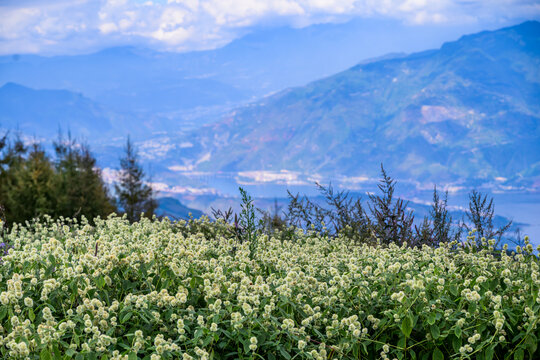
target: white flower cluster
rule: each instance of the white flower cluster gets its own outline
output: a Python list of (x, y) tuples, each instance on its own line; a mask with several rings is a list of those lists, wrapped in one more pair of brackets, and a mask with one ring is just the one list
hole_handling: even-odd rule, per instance
[[(401, 358), (403, 347), (395, 340), (407, 335), (407, 346), (422, 342), (420, 348), (432, 351), (451, 334), (460, 338), (459, 356), (469, 356), (490, 341), (505, 349), (515, 347), (506, 335), (537, 331), (540, 305), (540, 262), (527, 245), (512, 256), (503, 251), (496, 257), (489, 250), (475, 252), (455, 244), (442, 244), (437, 248), (423, 247), (355, 245), (345, 238), (330, 239), (297, 229), (294, 242), (261, 235), (253, 258), (249, 243), (232, 240), (224, 222), (211, 223), (206, 219), (188, 222), (149, 221), (130, 224), (124, 219), (112, 217), (106, 220), (96, 220), (96, 225), (52, 222), (37, 223), (31, 228), (17, 227), (5, 237), (12, 247), (0, 266), (0, 353), (10, 358), (26, 358), (45, 351), (59, 351), (70, 356), (94, 354), (120, 360), (133, 355), (151, 358), (208, 359), (214, 354), (243, 352), (238, 357), (266, 358), (269, 353), (279, 357), (282, 350), (312, 359), (365, 357), (370, 353), (385, 359)], [(287, 348), (278, 347), (278, 343), (287, 344)]]

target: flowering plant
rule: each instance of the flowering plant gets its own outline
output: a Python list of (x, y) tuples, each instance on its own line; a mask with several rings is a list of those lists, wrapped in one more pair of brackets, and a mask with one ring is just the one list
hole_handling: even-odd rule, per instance
[[(514, 253), (492, 251), (487, 240), (485, 249), (455, 243), (442, 243), (437, 247), (412, 248), (405, 245), (355, 245), (342, 235), (332, 240), (297, 228), (294, 241), (281, 241), (278, 236), (257, 235), (257, 251), (253, 251), (251, 244), (227, 237), (229, 233), (222, 222), (211, 223), (206, 217), (197, 220), (173, 222), (143, 219), (132, 225), (124, 218), (95, 219), (95, 224), (46, 220), (31, 227), (14, 226), (4, 237), (11, 245), (0, 266), (0, 358), (47, 359), (277, 359), (380, 358), (384, 359), (503, 358), (535, 358), (538, 354), (540, 299), (540, 263), (530, 244)], [(211, 229), (212, 236), (207, 236), (198, 229)]]

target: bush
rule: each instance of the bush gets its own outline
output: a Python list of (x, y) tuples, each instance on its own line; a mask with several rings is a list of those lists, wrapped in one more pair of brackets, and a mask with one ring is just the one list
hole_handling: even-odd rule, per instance
[(479, 248), (483, 245), (482, 242), (486, 242), (488, 238), (495, 240), (495, 248), (500, 242), (505, 232), (510, 228), (512, 221), (509, 222), (503, 226), (496, 230), (493, 222), (495, 207), (493, 202), (493, 198), (488, 198), (488, 196), (477, 191), (478, 190), (473, 190), (469, 195), (469, 212), (467, 212), (467, 218), (468, 222), (463, 221), (462, 227), (468, 231), (475, 230), (478, 234), (476, 244)]
[[(489, 249), (478, 250), (473, 246), (461, 247), (455, 242), (432, 247), (413, 248), (391, 244), (386, 246), (356, 245), (340, 234), (331, 241), (313, 232), (295, 231), (296, 241), (284, 241), (264, 235), (258, 235), (259, 250), (252, 254), (250, 240), (240, 242), (230, 237), (223, 221), (211, 222), (207, 219), (174, 222), (144, 219), (131, 225), (126, 218), (111, 217), (106, 220), (96, 219), (93, 227), (85, 221), (66, 224), (47, 220), (30, 228), (15, 226), (4, 236), (12, 246), (0, 265), (0, 353), (2, 358), (149, 359), (276, 359), (379, 358), (440, 359), (451, 356), (459, 358), (537, 358), (538, 352), (540, 301), (539, 261), (530, 244), (511, 256), (502, 251), (496, 258)], [(206, 237), (199, 229), (213, 229), (212, 237)]]
[[(396, 182), (387, 173), (381, 164), (381, 177), (378, 187), (380, 194), (369, 194), (367, 208), (363, 206), (361, 197), (354, 198), (346, 191), (335, 192), (331, 184), (327, 187), (317, 183), (317, 188), (324, 197), (326, 205), (319, 205), (305, 196), (294, 195), (289, 192), (289, 200), (288, 213), (284, 221), (295, 227), (314, 230), (318, 233), (332, 237), (342, 235), (356, 243), (406, 244), (411, 247), (424, 245), (435, 246), (440, 242), (450, 242), (461, 238), (461, 227), (457, 224), (453, 224), (452, 219), (447, 210), (447, 192), (442, 200), (435, 186), (433, 196), (433, 201), (429, 216), (424, 218), (420, 226), (414, 224), (414, 212), (407, 210), (408, 202), (394, 196)], [(491, 224), (493, 215), (473, 213), (476, 219), (482, 223)], [(502, 235), (508, 228), (507, 227), (491, 234)], [(462, 227), (466, 226), (463, 221)]]

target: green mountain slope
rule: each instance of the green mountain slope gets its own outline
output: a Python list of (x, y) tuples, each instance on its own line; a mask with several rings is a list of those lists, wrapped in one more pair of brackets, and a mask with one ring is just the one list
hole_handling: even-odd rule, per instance
[(210, 153), (208, 161), (198, 163), (198, 170), (242, 171), (247, 170), (289, 170), (335, 178), (339, 175), (377, 177), (381, 161), (396, 176), (414, 181), (448, 183), (497, 181), (514, 186), (539, 186), (540, 166), (540, 22), (530, 21), (517, 26), (462, 37), (458, 41), (444, 44), (440, 49), (358, 65), (348, 70), (305, 86), (286, 90), (255, 104), (239, 109), (222, 122), (202, 130), (199, 135), (200, 152)]

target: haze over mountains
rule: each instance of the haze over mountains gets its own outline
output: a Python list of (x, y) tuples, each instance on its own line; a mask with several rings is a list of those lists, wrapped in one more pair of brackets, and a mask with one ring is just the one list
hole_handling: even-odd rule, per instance
[[(160, 52), (132, 47), (113, 48), (89, 55), (44, 57), (32, 55), (0, 56), (0, 126), (43, 138), (51, 138), (61, 128), (91, 141), (103, 167), (115, 167), (125, 134), (131, 133), (138, 140), (144, 160), (152, 163), (153, 178), (166, 191), (204, 193), (228, 192), (230, 183), (310, 185), (314, 180), (337, 181), (346, 187), (361, 189), (377, 179), (380, 163), (384, 162), (393, 175), (422, 190), (436, 183), (455, 190), (475, 186), (484, 186), (501, 191), (516, 190), (537, 191), (540, 184), (540, 131), (538, 126), (540, 110), (540, 22), (533, 21), (495, 31), (473, 34), (445, 44), (439, 49), (405, 55), (398, 52), (412, 48), (425, 33), (403, 26), (403, 36), (409, 42), (399, 45), (389, 39), (368, 37), (368, 30), (377, 35), (369, 22), (355, 21), (344, 24), (315, 26), (304, 29), (286, 29), (254, 33), (217, 50), (181, 54)], [(302, 84), (354, 64), (359, 64), (329, 77), (267, 96), (262, 96), (288, 86)], [(386, 50), (397, 52), (377, 59), (358, 61)], [(228, 185), (218, 181), (201, 181), (201, 177), (224, 176)], [(340, 51), (356, 43), (360, 44), (351, 51)]]
[[(456, 38), (467, 30), (460, 27), (437, 28), (437, 31), (429, 31), (431, 26), (417, 27), (403, 25), (400, 21), (358, 19), (346, 23), (314, 25), (303, 29), (281, 28), (262, 29), (251, 33), (221, 48), (213, 50), (182, 53), (171, 53), (130, 46), (105, 49), (96, 53), (70, 56), (13, 55), (0, 57), (0, 87), (11, 82), (37, 90), (65, 90), (80, 94), (97, 104), (92, 107), (100, 107), (113, 121), (122, 113), (144, 129), (144, 133), (164, 131), (170, 132), (199, 125), (203, 122), (215, 121), (235, 107), (288, 87), (301, 85), (346, 69), (365, 59), (389, 53), (418, 51), (426, 48), (439, 46), (442, 41)], [(28, 115), (23, 112), (4, 117), (4, 123), (18, 122), (24, 128), (23, 119)], [(103, 117), (81, 105), (80, 116), (86, 119)], [(109, 135), (118, 136), (133, 131), (133, 125), (118, 129), (113, 123), (110, 128), (117, 131)], [(62, 108), (64, 99), (59, 99), (57, 104), (51, 98), (49, 108)], [(71, 114), (55, 113), (59, 123), (65, 122)], [(32, 104), (36, 94), (29, 94), (28, 104)], [(396, 29), (389, 33), (388, 28)], [(100, 130), (97, 135), (104, 136)]]
[(0, 124), (5, 128), (18, 130), (27, 135), (37, 135), (48, 138), (53, 137), (57, 134), (59, 128), (70, 129), (73, 133), (88, 137), (98, 132), (104, 133), (110, 131), (113, 127), (112, 120), (114, 116), (101, 106), (80, 94), (64, 90), (37, 90), (14, 83), (9, 82), (0, 88)]

